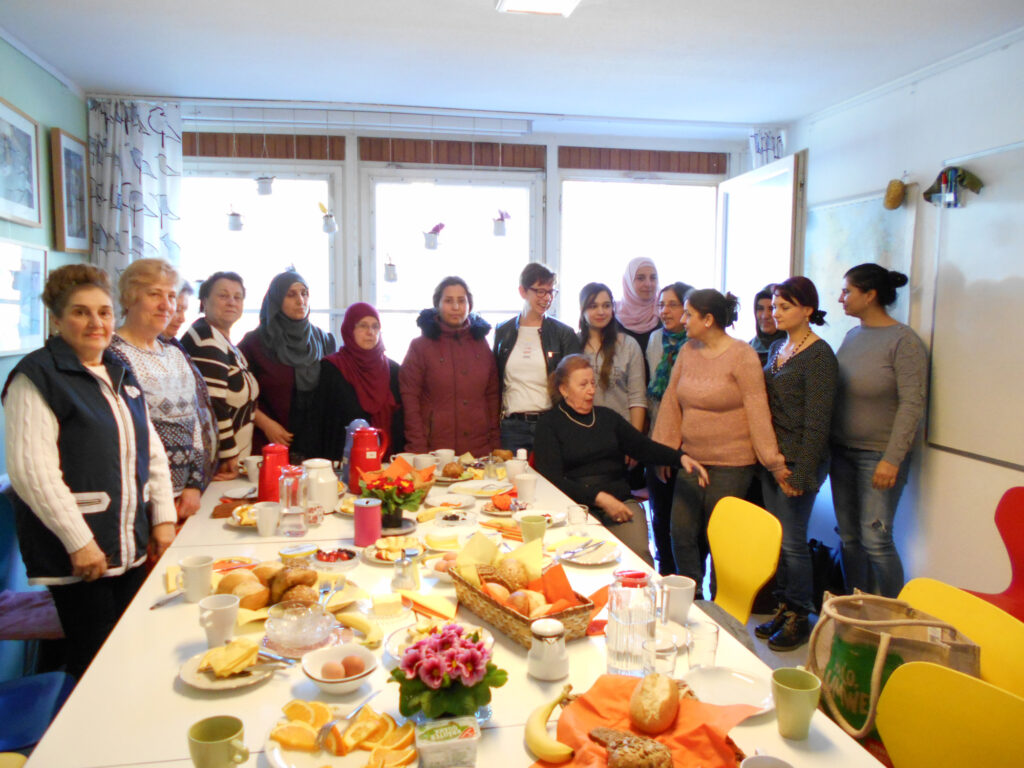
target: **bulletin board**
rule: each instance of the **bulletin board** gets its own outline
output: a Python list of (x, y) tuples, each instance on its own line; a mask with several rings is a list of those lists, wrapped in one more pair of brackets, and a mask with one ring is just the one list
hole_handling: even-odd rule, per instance
[(940, 209), (933, 332), (929, 415), (927, 440), (934, 447), (1024, 471), (1024, 332), (1024, 197), (1024, 141), (964, 158), (949, 160), (946, 164), (966, 168), (985, 183), (979, 194), (965, 192), (966, 207)]

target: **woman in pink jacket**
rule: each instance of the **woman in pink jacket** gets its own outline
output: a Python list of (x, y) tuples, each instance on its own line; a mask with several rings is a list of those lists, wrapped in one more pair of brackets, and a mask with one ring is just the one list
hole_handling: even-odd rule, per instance
[(498, 424), (499, 390), (496, 364), (486, 338), (491, 326), (479, 316), (471, 313), (473, 300), (465, 281), (452, 275), (442, 280), (433, 293), (433, 308), (424, 310), (416, 321), (422, 335), (411, 343), (399, 373), (400, 390), (405, 411), (406, 450), (420, 453), (437, 449), (453, 449), (458, 454), (469, 452), (478, 457), (487, 455), (500, 445)]

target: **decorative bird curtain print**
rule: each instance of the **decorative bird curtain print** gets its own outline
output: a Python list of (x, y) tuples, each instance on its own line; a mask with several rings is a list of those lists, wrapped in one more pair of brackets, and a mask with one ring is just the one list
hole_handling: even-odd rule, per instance
[(93, 228), (92, 257), (94, 263), (107, 270), (113, 279), (133, 260), (146, 257), (162, 257), (176, 265), (179, 260), (179, 248), (173, 235), (178, 218), (182, 153), (180, 105), (172, 103), (156, 103), (109, 98), (89, 100), (90, 191)]

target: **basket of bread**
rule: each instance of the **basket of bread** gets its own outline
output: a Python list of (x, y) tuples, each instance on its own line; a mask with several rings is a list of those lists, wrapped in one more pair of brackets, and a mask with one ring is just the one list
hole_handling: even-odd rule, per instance
[(543, 567), (542, 541), (537, 539), (501, 556), (495, 542), (477, 533), (457, 555), (455, 566), (448, 569), (459, 603), (524, 647), (530, 648), (532, 640), (530, 625), (536, 618), (547, 617), (558, 619), (564, 625), (566, 640), (585, 637), (594, 603), (573, 590), (561, 565)]
[(221, 578), (216, 589), (217, 594), (230, 594), (238, 596), (241, 609), (257, 610), (282, 601), (296, 601), (308, 604), (316, 603), (320, 597), (317, 588), (319, 574), (306, 560), (294, 559), (286, 563), (278, 561), (261, 562), (251, 569), (241, 568), (230, 571)]

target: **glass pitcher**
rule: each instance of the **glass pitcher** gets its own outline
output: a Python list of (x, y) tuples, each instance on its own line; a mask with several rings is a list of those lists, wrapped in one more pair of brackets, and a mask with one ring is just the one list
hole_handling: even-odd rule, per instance
[(657, 591), (648, 573), (642, 571), (622, 570), (614, 573), (615, 581), (610, 587), (608, 605), (609, 620), (606, 628), (607, 672), (611, 674), (643, 676), (643, 642), (655, 637), (656, 619)]

